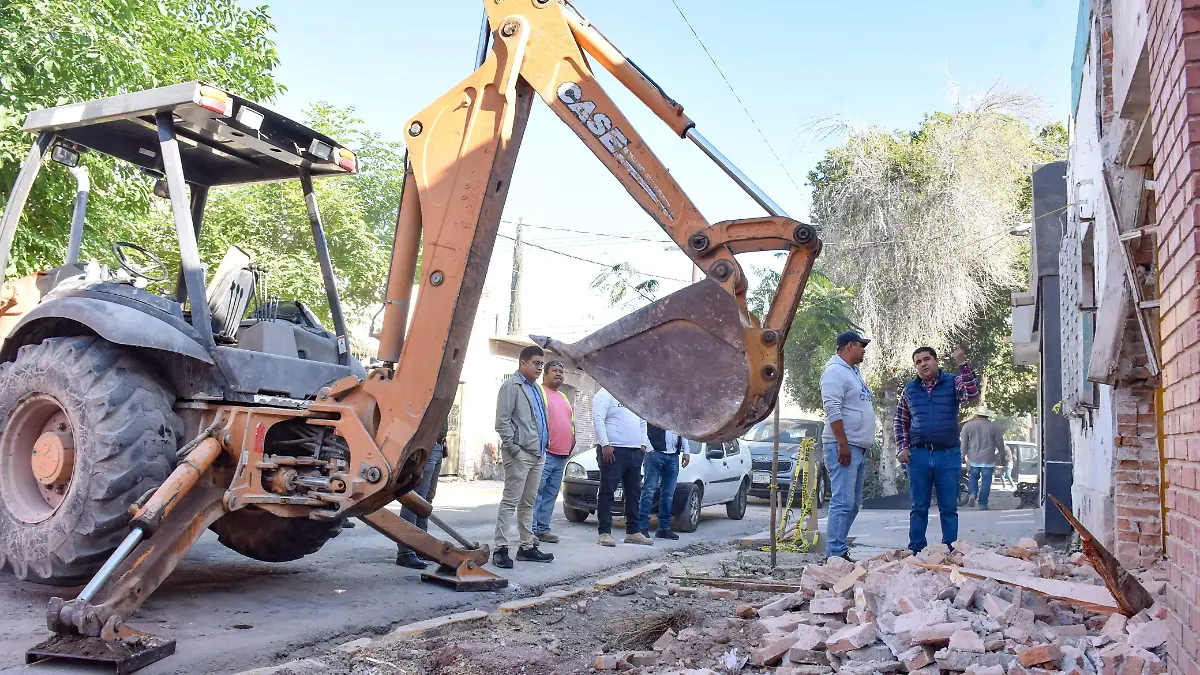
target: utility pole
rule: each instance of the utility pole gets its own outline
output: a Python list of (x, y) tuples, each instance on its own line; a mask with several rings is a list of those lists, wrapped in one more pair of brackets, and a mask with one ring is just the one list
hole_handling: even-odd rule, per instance
[(519, 335), (521, 331), (521, 313), (520, 302), (523, 248), (523, 218), (518, 218), (516, 229), (512, 267), (512, 273), (510, 289), (510, 303), (508, 323), (508, 335), (512, 336)]

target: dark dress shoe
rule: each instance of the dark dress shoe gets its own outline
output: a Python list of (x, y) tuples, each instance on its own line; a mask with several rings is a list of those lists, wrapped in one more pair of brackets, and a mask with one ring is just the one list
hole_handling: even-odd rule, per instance
[(423, 570), (427, 568), (428, 564), (420, 559), (415, 552), (410, 550), (398, 552), (396, 560), (396, 564), (402, 566), (413, 569)]

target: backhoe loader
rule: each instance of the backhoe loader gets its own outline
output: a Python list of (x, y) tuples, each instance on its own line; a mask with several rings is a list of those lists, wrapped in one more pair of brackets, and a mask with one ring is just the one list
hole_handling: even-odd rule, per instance
[[(383, 507), (396, 499), (426, 515), (431, 507), (411, 492), (451, 404), (521, 141), (535, 95), (551, 108), (706, 276), (571, 345), (540, 335), (531, 339), (579, 365), (642, 418), (698, 441), (723, 441), (741, 434), (773, 409), (781, 381), (781, 351), (820, 243), (813, 228), (791, 219), (703, 137), (681, 107), (565, 0), (487, 0), (473, 72), (402, 126), (408, 153), (379, 340), (378, 365), (367, 370), (353, 357), (312, 181), (355, 173), (358, 158), (334, 140), (214, 85), (192, 82), (31, 112), (23, 128), (37, 137), (14, 183), (0, 225), (0, 269), (5, 269), (19, 219), (44, 158), (75, 167), (81, 185), (63, 265), (5, 284), (0, 306), (0, 562), (22, 579), (67, 586), (88, 582), (74, 599), (53, 598), (45, 616), (52, 636), (26, 654), (30, 662), (53, 656), (108, 662), (125, 673), (172, 654), (174, 641), (144, 634), (125, 624), (208, 528), (225, 546), (262, 561), (288, 561), (315, 552), (351, 516), (441, 564), (428, 578), (464, 590), (497, 588), (506, 582), (483, 568), (489, 550), (454, 535), (458, 547), (428, 535)], [(197, 245), (209, 189), (219, 186), (298, 179), (304, 195), (333, 325), (327, 330), (302, 303), (271, 298), (258, 264), (233, 246), (214, 274), (206, 275)], [(169, 199), (181, 261), (176, 274), (136, 242), (112, 243), (119, 269), (78, 260), (87, 204), (86, 176), (76, 166), (85, 151), (113, 156), (159, 179), (154, 193)], [(599, 63), (681, 138), (691, 140), (768, 212), (768, 216), (709, 224), (593, 77), (591, 62)], [(734, 254), (767, 249), (787, 253), (778, 293), (761, 320), (746, 308), (747, 280)], [(420, 293), (408, 321), (420, 250)]]

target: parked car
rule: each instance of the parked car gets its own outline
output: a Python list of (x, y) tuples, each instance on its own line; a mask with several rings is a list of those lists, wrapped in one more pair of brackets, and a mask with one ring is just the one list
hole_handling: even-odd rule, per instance
[[(729, 519), (740, 520), (745, 516), (750, 485), (751, 462), (748, 453), (743, 451), (740, 442), (736, 439), (722, 444), (705, 444), (695, 441), (688, 441), (686, 450), (681, 457), (681, 467), (672, 505), (672, 528), (681, 532), (694, 532), (699, 525), (701, 508), (724, 504)], [(564, 515), (571, 522), (582, 523), (597, 510), (600, 474), (598, 460), (599, 450), (583, 452), (572, 458), (565, 468), (563, 481)], [(623, 491), (619, 486), (614, 496), (613, 516), (623, 513)]]
[(1027, 482), (1038, 482), (1040, 474), (1040, 456), (1037, 444), (1030, 442), (1005, 440), (1005, 444), (1010, 457), (1018, 457), (1018, 474), (1016, 482), (1020, 482), (1023, 477)]
[[(816, 508), (822, 506), (829, 498), (829, 478), (822, 459), (821, 436), (824, 424), (818, 420), (795, 418), (780, 419), (779, 428), (779, 462), (777, 478), (781, 503), (787, 499), (799, 454), (800, 443), (805, 439), (814, 438), (815, 463), (818, 475)], [(769, 498), (770, 473), (774, 446), (774, 420), (769, 418), (753, 426), (742, 438), (744, 445), (750, 452), (752, 459), (752, 478), (750, 495), (761, 498)], [(798, 492), (793, 503), (798, 506), (801, 500)]]

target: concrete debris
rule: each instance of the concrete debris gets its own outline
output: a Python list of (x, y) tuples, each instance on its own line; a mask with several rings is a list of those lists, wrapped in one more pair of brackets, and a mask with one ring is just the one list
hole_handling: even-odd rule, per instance
[(1151, 619), (1153, 620), (1128, 628), (1128, 644), (1136, 649), (1152, 650), (1164, 644), (1168, 636), (1167, 623), (1159, 619)]
[(949, 648), (954, 650), (976, 652), (985, 652), (983, 640), (977, 633), (969, 629), (955, 631), (950, 637), (949, 642)]
[[(526, 627), (506, 626), (525, 635), (547, 634), (549, 612), (557, 621), (549, 644), (524, 642), (525, 654), (560, 656), (557, 660), (539, 662), (536, 669), (548, 672), (620, 672), (630, 675), (861, 675), (899, 673), (922, 675), (1156, 675), (1166, 673), (1167, 609), (1163, 599), (1130, 617), (1115, 613), (1095, 596), (1072, 597), (1079, 587), (1108, 592), (1100, 583), (1079, 583), (1089, 565), (1083, 557), (1069, 562), (1067, 556), (1030, 538), (994, 549), (957, 541), (954, 552), (942, 545), (931, 546), (914, 557), (899, 551), (852, 563), (839, 558), (783, 570), (741, 568), (693, 585), (676, 584), (663, 574), (655, 582), (631, 581), (621, 588), (640, 586), (628, 599), (604, 592), (589, 599), (588, 616), (577, 616), (567, 604), (560, 613), (532, 610), (504, 619)], [(585, 622), (622, 622), (612, 611), (612, 602), (634, 611), (627, 619), (636, 622), (652, 603), (689, 612), (689, 620), (647, 632), (635, 643), (605, 638), (580, 649)], [(1166, 570), (1139, 570), (1144, 586), (1158, 595)], [(371, 652), (373, 641), (331, 653), (349, 660)], [(391, 663), (408, 657), (392, 653), (382, 660)], [(946, 567), (958, 557), (965, 567)], [(518, 639), (507, 633), (511, 650)]]
[(966, 675), (1005, 675), (1005, 669), (999, 665), (986, 666), (972, 665), (965, 672)]

